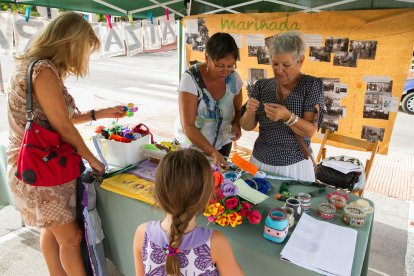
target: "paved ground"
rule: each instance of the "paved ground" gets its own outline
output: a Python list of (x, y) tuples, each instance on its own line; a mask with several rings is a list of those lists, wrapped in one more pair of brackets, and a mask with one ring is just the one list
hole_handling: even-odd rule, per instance
[[(370, 258), (369, 275), (414, 275), (414, 226), (408, 226), (414, 219), (413, 199), (414, 179), (414, 148), (412, 144), (414, 137), (414, 129), (410, 125), (414, 117), (399, 112), (396, 120), (388, 156), (377, 155), (365, 196), (373, 201), (376, 205)], [(81, 110), (116, 104), (135, 103), (139, 108), (138, 114), (128, 120), (135, 123), (144, 122), (152, 129), (158, 140), (169, 139), (173, 134), (173, 123), (178, 113), (175, 90), (178, 83), (177, 60), (176, 51), (166, 53), (146, 54), (131, 58), (123, 57), (91, 61), (91, 75), (83, 80), (69, 79), (68, 87), (76, 99)], [(38, 232), (20, 227), (20, 216), (10, 206), (0, 210), (0, 276), (27, 275), (47, 275), (47, 271), (38, 246)], [(256, 133), (244, 133), (239, 145), (251, 148)], [(328, 153), (338, 154), (347, 153), (365, 159), (366, 155), (356, 152), (328, 148)], [(4, 105), (0, 95), (0, 131), (4, 130)], [(2, 57), (3, 76), (11, 69), (11, 61)], [(318, 145), (314, 145), (314, 151), (318, 151)], [(112, 269), (114, 275), (118, 274)]]

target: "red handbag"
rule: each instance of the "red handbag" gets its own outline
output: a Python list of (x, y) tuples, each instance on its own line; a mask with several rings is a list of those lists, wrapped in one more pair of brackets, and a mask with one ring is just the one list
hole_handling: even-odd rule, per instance
[(78, 177), (85, 169), (81, 156), (77, 154), (73, 147), (69, 144), (63, 141), (58, 133), (54, 131), (46, 129), (33, 122), (33, 116), (32, 77), (33, 67), (37, 61), (33, 61), (29, 67), (26, 84), (26, 99), (27, 103), (26, 110), (26, 124), (24, 136), (18, 157), (17, 164), (17, 170), (15, 174), (17, 178), (28, 184), (36, 186), (54, 186), (66, 183)]

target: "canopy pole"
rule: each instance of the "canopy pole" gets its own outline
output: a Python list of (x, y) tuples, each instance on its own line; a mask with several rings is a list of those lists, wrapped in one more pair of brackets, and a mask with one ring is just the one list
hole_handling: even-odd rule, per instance
[(178, 78), (180, 82), (183, 68), (182, 64), (183, 62), (183, 53), (184, 49), (183, 44), (183, 28), (182, 19), (181, 19), (179, 20), (178, 21), (178, 48), (179, 56), (178, 54), (179, 64), (179, 69), (178, 74), (179, 74)]
[(1, 60), (0, 62), (0, 95), (1, 95), (5, 94), (4, 85), (2, 74), (1, 64)]

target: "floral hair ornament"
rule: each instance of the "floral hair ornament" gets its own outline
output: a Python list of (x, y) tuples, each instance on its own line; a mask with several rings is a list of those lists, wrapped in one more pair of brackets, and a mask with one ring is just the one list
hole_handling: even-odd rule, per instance
[(165, 250), (166, 255), (171, 256), (173, 256), (181, 252), (180, 251), (178, 248), (174, 248), (172, 247), (168, 244), (166, 244), (166, 248), (164, 248)]

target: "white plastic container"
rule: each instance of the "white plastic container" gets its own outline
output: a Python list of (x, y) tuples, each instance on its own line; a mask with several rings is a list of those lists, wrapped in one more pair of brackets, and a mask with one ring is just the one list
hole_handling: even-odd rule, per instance
[(135, 164), (142, 161), (147, 158), (143, 153), (144, 145), (150, 143), (150, 135), (147, 135), (129, 143), (125, 143), (112, 140), (100, 139), (101, 144), (104, 157), (108, 164), (114, 166), (120, 167), (124, 167), (131, 164)]

